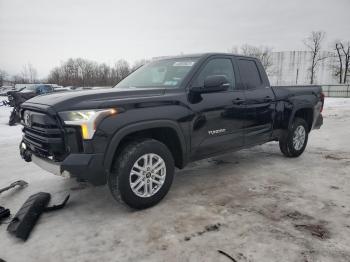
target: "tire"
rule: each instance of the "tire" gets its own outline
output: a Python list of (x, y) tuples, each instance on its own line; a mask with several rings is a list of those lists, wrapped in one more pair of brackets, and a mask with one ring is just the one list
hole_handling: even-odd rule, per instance
[[(144, 209), (155, 205), (163, 199), (169, 190), (173, 180), (174, 172), (174, 160), (172, 155), (166, 145), (154, 139), (145, 139), (132, 142), (127, 145), (120, 151), (115, 160), (113, 170), (107, 178), (107, 182), (111, 193), (117, 201), (126, 203), (129, 206), (135, 209)], [(160, 161), (159, 165), (147, 171), (147, 165), (146, 160), (154, 165)], [(135, 183), (133, 188), (130, 184)], [(142, 180), (138, 182), (139, 178)], [(141, 188), (137, 188), (141, 185)]]
[(306, 147), (308, 139), (308, 130), (309, 130), (307, 122), (304, 119), (300, 118), (295, 118), (289, 130), (285, 131), (282, 135), (279, 140), (279, 144), (281, 152), (286, 156), (289, 157), (297, 157), (301, 155), (304, 151)]

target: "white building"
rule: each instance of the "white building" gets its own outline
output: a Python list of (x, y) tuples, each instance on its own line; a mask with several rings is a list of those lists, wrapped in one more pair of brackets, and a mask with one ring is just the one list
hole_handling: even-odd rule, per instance
[[(272, 67), (270, 71), (269, 78), (272, 85), (281, 85), (310, 84), (310, 74), (309, 70), (311, 63), (311, 52), (307, 51), (286, 51), (282, 52), (272, 52)], [(325, 56), (330, 57), (323, 60), (319, 62), (314, 80), (314, 84), (337, 84), (337, 78), (333, 76), (332, 70), (330, 65), (333, 58), (331, 58), (329, 52), (322, 52), (321, 56)]]

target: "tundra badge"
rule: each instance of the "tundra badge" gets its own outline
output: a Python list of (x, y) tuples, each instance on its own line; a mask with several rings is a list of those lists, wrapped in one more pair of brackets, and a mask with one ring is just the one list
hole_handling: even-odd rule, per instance
[(209, 135), (213, 135), (222, 133), (226, 132), (226, 129), (220, 129), (216, 130), (209, 130), (208, 133)]

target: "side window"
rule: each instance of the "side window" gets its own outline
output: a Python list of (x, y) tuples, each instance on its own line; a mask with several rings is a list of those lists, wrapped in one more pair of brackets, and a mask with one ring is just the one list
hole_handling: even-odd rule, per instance
[(208, 76), (217, 75), (225, 75), (229, 81), (230, 83), (230, 89), (234, 89), (235, 87), (235, 79), (233, 67), (231, 60), (232, 59), (224, 58), (215, 58), (211, 60), (210, 60), (201, 71), (193, 83), (192, 86), (200, 87), (204, 86), (204, 81)]
[(49, 93), (53, 91), (53, 90), (52, 86), (46, 86), (47, 88), (46, 87), (46, 92)]
[(43, 93), (42, 90), (42, 86), (38, 86), (36, 90), (37, 95), (38, 94), (42, 94)]
[(42, 93), (48, 93), (52, 91), (52, 87), (48, 85), (46, 85), (42, 87)]
[(51, 92), (52, 90), (51, 86), (45, 85), (40, 85), (42, 86), (38, 86), (37, 89), (37, 93), (40, 94), (45, 94)]
[(262, 87), (262, 80), (256, 64), (255, 61), (251, 60), (242, 59), (238, 59), (239, 70), (240, 72), (241, 78), (243, 83), (245, 83), (248, 89), (252, 89)]

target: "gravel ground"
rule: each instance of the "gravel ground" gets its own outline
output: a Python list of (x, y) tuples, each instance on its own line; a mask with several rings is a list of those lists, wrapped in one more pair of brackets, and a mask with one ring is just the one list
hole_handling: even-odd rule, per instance
[(350, 99), (327, 98), (324, 112), (325, 120), (322, 128), (311, 133), (307, 149), (301, 157), (294, 159), (285, 158), (279, 151), (278, 144), (273, 142), (264, 145), (191, 164), (185, 170), (177, 171), (172, 188), (166, 198), (155, 207), (142, 211), (134, 211), (114, 202), (106, 187), (94, 187), (51, 175), (32, 164), (21, 160), (18, 153), (18, 145), (21, 135), (20, 126), (10, 127), (6, 125), (10, 109), (0, 107), (0, 186), (4, 186), (15, 180), (23, 179), (29, 182), (29, 186), (23, 189), (11, 190), (0, 195), (0, 205), (8, 207), (14, 214), (31, 194), (41, 191), (53, 193), (53, 201), (61, 199), (65, 193), (70, 192), (71, 198), (64, 210), (43, 214), (26, 242), (21, 241), (6, 233), (6, 224), (0, 225), (0, 257), (8, 262), (19, 261), (232, 261), (217, 251), (222, 250), (238, 261), (309, 261), (350, 261), (350, 130)]

